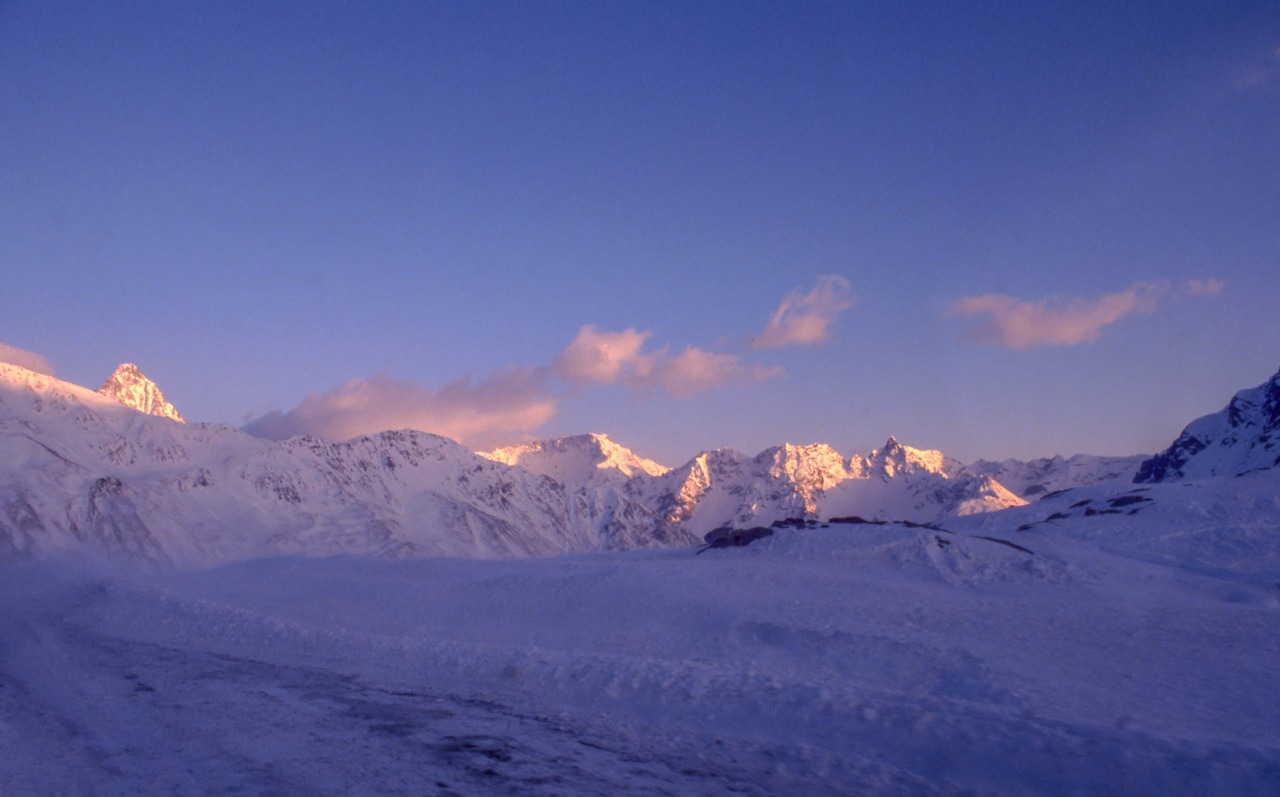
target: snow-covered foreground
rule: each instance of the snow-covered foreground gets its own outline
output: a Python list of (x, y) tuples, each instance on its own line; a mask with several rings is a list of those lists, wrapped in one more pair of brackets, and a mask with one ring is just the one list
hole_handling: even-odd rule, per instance
[(1274, 794), (1280, 787), (1280, 575), (1272, 565), (1234, 571), (1193, 567), (1148, 546), (1133, 556), (1089, 533), (1084, 520), (998, 534), (987, 517), (973, 532), (1016, 542), (1032, 554), (977, 536), (893, 525), (782, 530), (745, 548), (612, 553), (517, 561), (322, 559), (265, 559), (196, 572), (106, 573), (50, 563), (0, 564), (0, 794), (335, 794), (675, 794)]

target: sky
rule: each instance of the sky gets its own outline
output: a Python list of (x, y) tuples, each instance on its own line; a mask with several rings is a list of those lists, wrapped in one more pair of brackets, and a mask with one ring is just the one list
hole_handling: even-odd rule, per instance
[(136, 362), (188, 420), (230, 424), (269, 438), (309, 432), (337, 439), (406, 426), (447, 435), (475, 448), (595, 431), (669, 466), (719, 446), (751, 454), (777, 444), (826, 442), (846, 453), (865, 453), (890, 437), (962, 459), (1151, 453), (1168, 445), (1184, 425), (1280, 369), (1280, 6), (1272, 2), (515, 2), (0, 2), (0, 356), (96, 388), (120, 362)]

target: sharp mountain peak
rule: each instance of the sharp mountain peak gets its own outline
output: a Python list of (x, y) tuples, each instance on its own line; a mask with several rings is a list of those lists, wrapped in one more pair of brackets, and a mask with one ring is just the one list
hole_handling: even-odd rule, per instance
[(121, 363), (96, 392), (102, 395), (114, 399), (122, 404), (144, 413), (158, 416), (185, 423), (185, 420), (172, 404), (167, 401), (158, 386), (143, 374), (139, 367), (132, 363)]

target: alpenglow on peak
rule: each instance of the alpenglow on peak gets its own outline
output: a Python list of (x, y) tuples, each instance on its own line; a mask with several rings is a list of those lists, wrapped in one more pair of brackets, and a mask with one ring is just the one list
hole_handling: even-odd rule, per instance
[(113, 373), (97, 391), (101, 395), (114, 399), (124, 405), (144, 413), (167, 418), (183, 423), (186, 421), (174, 407), (166, 400), (158, 387), (142, 373), (136, 365), (131, 363), (125, 363), (118, 366)]

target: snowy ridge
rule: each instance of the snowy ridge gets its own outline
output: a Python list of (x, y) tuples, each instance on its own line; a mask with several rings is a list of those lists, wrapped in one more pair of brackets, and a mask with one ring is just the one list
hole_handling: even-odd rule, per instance
[[(163, 401), (158, 389), (128, 365), (117, 370), (117, 382), (137, 389), (95, 392), (12, 365), (0, 365), (0, 558), (105, 551), (148, 562), (206, 564), (273, 554), (330, 555), (511, 557), (691, 544), (724, 525), (741, 528), (800, 518), (819, 522), (842, 517), (924, 523), (1021, 506), (1040, 496), (1072, 488), (1120, 486), (1130, 480), (1138, 458), (1086, 456), (964, 465), (938, 451), (912, 448), (890, 437), (880, 449), (847, 457), (826, 444), (777, 446), (750, 457), (728, 448), (703, 452), (678, 468), (666, 469), (597, 434), (554, 439), (477, 454), (446, 438), (417, 431), (391, 431), (339, 443), (306, 437), (271, 443), (216, 424), (172, 424), (169, 418), (136, 411)], [(1145, 472), (1194, 477), (1234, 474), (1275, 464), (1280, 375), (1264, 386), (1238, 394), (1226, 411), (1194, 422), (1169, 452), (1143, 465)], [(125, 393), (139, 399), (128, 404), (119, 400)]]
[(825, 443), (803, 446), (784, 445), (766, 450), (751, 458), (729, 449), (704, 452), (683, 466), (656, 478), (631, 480), (626, 489), (670, 521), (702, 535), (721, 526), (765, 525), (788, 518), (824, 519), (855, 514), (869, 518), (924, 522), (946, 517), (1022, 505), (1024, 501), (988, 477), (965, 474), (960, 464), (938, 452), (907, 447), (891, 437), (883, 448), (846, 458)]
[(637, 474), (659, 476), (670, 469), (643, 457), (611, 440), (604, 434), (593, 433), (499, 448), (489, 452), (480, 452), (481, 456), (509, 465), (515, 466), (571, 484), (594, 487), (620, 483)]
[(185, 423), (185, 421), (172, 404), (167, 401), (156, 384), (145, 377), (136, 365), (129, 363), (119, 365), (114, 373), (107, 379), (97, 392), (143, 413), (154, 415)]
[(270, 554), (501, 557), (693, 544), (714, 527), (847, 515), (920, 521), (1016, 506), (1024, 502), (988, 477), (970, 475), (942, 453), (905, 447), (892, 438), (882, 449), (848, 459), (825, 444), (773, 447), (751, 458), (728, 450), (702, 453), (681, 468), (668, 470), (597, 434), (516, 446), (481, 455), (426, 432), (392, 431), (339, 443), (306, 437), (271, 443), (223, 426), (174, 424), (166, 417), (134, 411), (163, 401), (158, 389), (128, 365), (108, 383), (123, 387), (98, 393), (9, 365), (0, 370), (0, 433), (6, 445), (0, 472), (0, 555), (17, 556), (104, 552), (155, 563), (206, 564)]
[(966, 472), (981, 476), (989, 476), (1024, 499), (1034, 500), (1043, 495), (1063, 490), (1095, 485), (1118, 486), (1131, 483), (1141, 464), (1147, 457), (1143, 455), (1115, 457), (1075, 455), (1068, 458), (1058, 456), (1027, 461), (1012, 459), (996, 462), (979, 460), (965, 467)]
[(1280, 371), (1267, 382), (1257, 387), (1237, 392), (1224, 409), (1193, 421), (1164, 452), (1143, 462), (1135, 480), (1141, 484), (1175, 480), (1237, 475), (1260, 469), (1280, 467)]
[(0, 366), (0, 557), (104, 552), (153, 563), (205, 564), (277, 553), (319, 555), (346, 553), (394, 557), (434, 555), (477, 557), (545, 555), (573, 551), (690, 543), (694, 540), (615, 489), (588, 490), (485, 459), (450, 440), (422, 432), (387, 432), (338, 444), (306, 437), (272, 444), (230, 428), (204, 424), (182, 425), (138, 412), (97, 393), (13, 366)]

